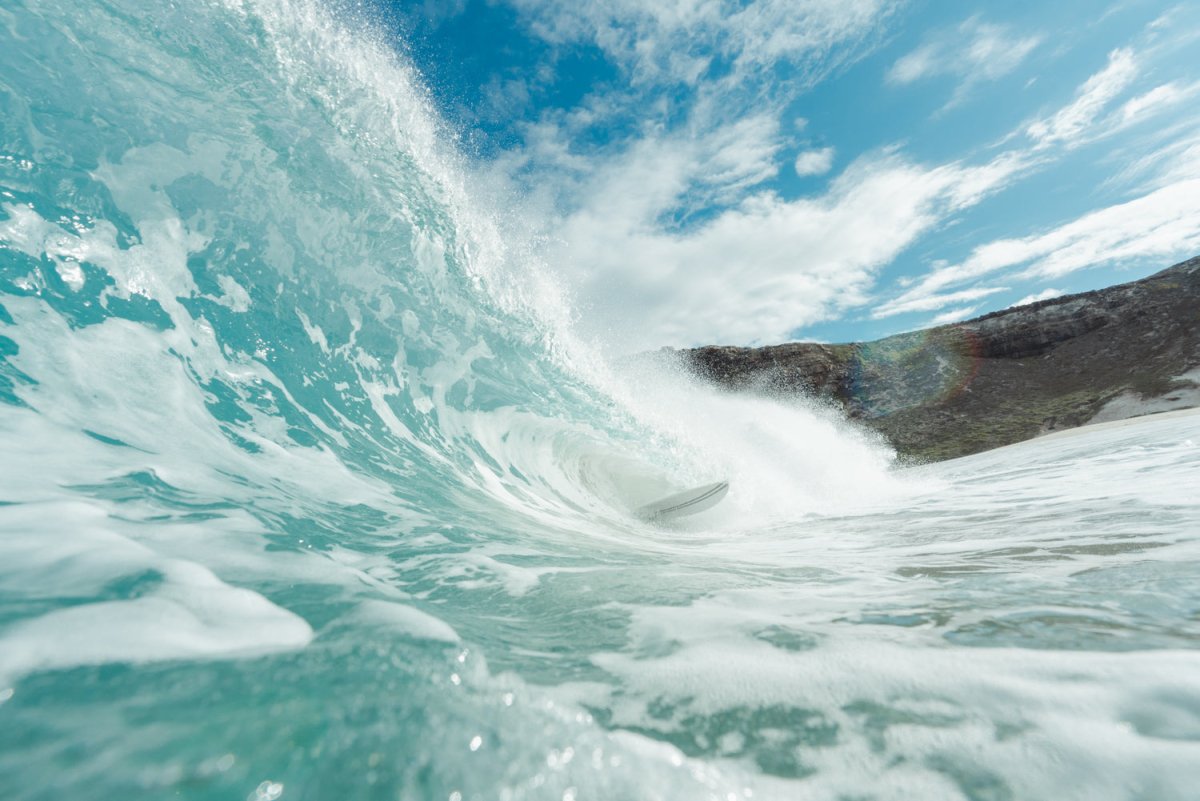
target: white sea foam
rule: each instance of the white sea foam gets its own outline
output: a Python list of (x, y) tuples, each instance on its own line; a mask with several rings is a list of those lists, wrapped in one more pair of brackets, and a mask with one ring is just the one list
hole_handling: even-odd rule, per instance
[(105, 514), (95, 505), (58, 503), (0, 507), (0, 528), (10, 533), (0, 540), (0, 557), (8, 568), (0, 576), (0, 586), (23, 597), (51, 603), (74, 594), (103, 598), (107, 589), (121, 582), (142, 587), (135, 597), (64, 606), (8, 626), (0, 636), (0, 683), (32, 671), (117, 662), (139, 662), (255, 655), (302, 647), (312, 638), (312, 629), (303, 619), (272, 603), (259, 593), (229, 585), (198, 564), (165, 557), (114, 532)]
[(370, 625), (382, 625), (403, 635), (423, 639), (452, 643), (460, 642), (460, 638), (454, 629), (438, 618), (411, 606), (389, 602), (374, 600), (367, 600), (359, 604), (354, 615), (356, 623)]
[[(681, 576), (698, 570), (711, 584), (684, 604), (629, 603), (628, 640), (619, 651), (594, 651), (591, 661), (614, 679), (610, 686), (579, 684), (576, 702), (608, 711), (613, 724), (688, 743), (713, 759), (743, 761), (765, 748), (792, 771), (815, 774), (804, 780), (767, 779), (755, 784), (759, 797), (835, 799), (858, 793), (874, 798), (974, 798), (986, 786), (1023, 798), (1126, 799), (1132, 786), (1154, 798), (1186, 800), (1200, 778), (1200, 656), (1194, 649), (1195, 565), (1200, 564), (1200, 446), (1200, 415), (1182, 414), (1082, 430), (1070, 436), (1045, 438), (918, 470), (928, 492), (732, 536), (698, 538), (690, 548), (677, 543)], [(772, 747), (763, 725), (785, 746)]]

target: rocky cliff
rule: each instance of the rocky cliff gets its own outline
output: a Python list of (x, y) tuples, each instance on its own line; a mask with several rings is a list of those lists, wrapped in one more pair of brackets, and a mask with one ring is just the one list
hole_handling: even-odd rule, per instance
[(731, 389), (768, 389), (807, 394), (839, 403), (850, 417), (884, 434), (902, 455), (927, 460), (952, 458), (1090, 422), (1200, 405), (1200, 261), (1198, 257), (1135, 282), (1004, 310), (965, 322), (894, 336), (873, 342), (842, 344), (795, 343), (759, 348), (712, 346), (678, 352), (698, 374)]

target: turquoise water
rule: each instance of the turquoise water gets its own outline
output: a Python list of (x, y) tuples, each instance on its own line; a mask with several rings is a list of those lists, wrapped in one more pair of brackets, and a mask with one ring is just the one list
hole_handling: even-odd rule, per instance
[[(1050, 438), (928, 468), (899, 469), (887, 449), (822, 409), (765, 398), (721, 396), (663, 370), (617, 372), (572, 338), (562, 294), (477, 185), (411, 72), (355, 15), (303, 0), (164, 2), (0, 2), (0, 799), (377, 799), (1194, 799), (1200, 770), (1200, 416), (1161, 417)], [(670, 527), (639, 522), (628, 510), (672, 489), (725, 477), (734, 487), (722, 507)]]

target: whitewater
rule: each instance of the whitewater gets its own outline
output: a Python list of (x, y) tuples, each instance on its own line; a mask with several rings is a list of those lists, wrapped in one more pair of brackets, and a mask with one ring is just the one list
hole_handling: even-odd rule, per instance
[[(0, 799), (39, 799), (721, 799), (1195, 799), (1200, 768), (1200, 415), (1179, 413), (1076, 430), (941, 464), (907, 467), (872, 436), (805, 400), (718, 393), (659, 362), (610, 365), (571, 335), (571, 311), (546, 266), (481, 193), (419, 80), (367, 9), (301, 0), (100, 1), (0, 1)], [(629, 510), (671, 490), (726, 478), (733, 488), (721, 507), (667, 526), (639, 520)]]

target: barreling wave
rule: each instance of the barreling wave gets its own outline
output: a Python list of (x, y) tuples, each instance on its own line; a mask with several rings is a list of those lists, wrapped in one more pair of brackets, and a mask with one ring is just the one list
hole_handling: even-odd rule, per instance
[[(675, 603), (709, 586), (686, 579), (665, 595), (656, 579), (688, 562), (770, 564), (773, 553), (704, 552), (710, 533), (655, 528), (629, 511), (684, 484), (730, 477), (736, 490), (717, 524), (740, 530), (757, 514), (797, 516), (890, 481), (887, 450), (845, 433), (832, 417), (762, 399), (742, 400), (686, 384), (664, 366), (618, 378), (573, 341), (549, 272), (504, 237), (502, 220), (469, 192), (470, 173), (413, 72), (368, 18), (312, 0), (84, 1), (14, 0), (0, 9), (0, 591), (21, 603), (0, 604), (0, 705), (14, 682), (84, 706), (96, 688), (173, 710), (182, 696), (230, 724), (218, 737), (167, 711), (154, 732), (114, 726), (105, 747), (54, 775), (54, 759), (20, 760), (28, 741), (1, 749), (0, 770), (25, 777), (18, 799), (99, 785), (110, 796), (189, 786), (224, 794), (260, 777), (259, 797), (277, 797), (266, 768), (283, 770), (301, 741), (326, 754), (307, 784), (311, 797), (330, 797), (371, 771), (403, 797), (451, 797), (504, 786), (511, 797), (570, 797), (578, 784), (610, 798), (689, 787), (738, 789), (715, 770), (684, 769), (647, 739), (613, 740), (574, 703), (558, 706), (525, 684), (599, 681), (590, 649), (620, 649), (619, 605), (635, 597)], [(18, 707), (15, 731), (49, 743), (47, 719)], [(490, 745), (471, 768), (459, 756), (478, 736)], [(568, 770), (562, 742), (590, 753)], [(560, 769), (548, 778), (537, 771), (555, 747)], [(582, 589), (561, 582), (576, 571), (597, 576)], [(161, 665), (127, 674), (111, 666)], [(92, 742), (86, 725), (68, 737)]]
[[(545, 421), (604, 415), (591, 390), (564, 368), (554, 332), (525, 301), (493, 222), (472, 210), (463, 192), (463, 174), (411, 70), (367, 27), (336, 20), (317, 2), (195, 4), (119, 3), (56, 9), (52, 3), (6, 12), (13, 30), (6, 65), (3, 222), (5, 304), (19, 335), (5, 371), (7, 401), (37, 409), (53, 404), (58, 424), (157, 453), (166, 428), (183, 458), (267, 488), (332, 460), (378, 480), (412, 508), (470, 508), (469, 497), (514, 478), (475, 434), (480, 417), (497, 412)], [(59, 364), (51, 380), (32, 369), (32, 361)], [(288, 470), (253, 468), (275, 458), (292, 464)], [(135, 361), (142, 362), (137, 377), (122, 373)], [(163, 392), (180, 405), (166, 413)]]

